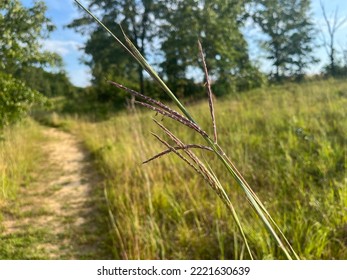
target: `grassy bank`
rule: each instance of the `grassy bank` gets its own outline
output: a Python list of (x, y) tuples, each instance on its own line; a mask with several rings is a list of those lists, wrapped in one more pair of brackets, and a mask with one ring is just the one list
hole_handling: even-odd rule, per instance
[[(28, 230), (25, 235), (18, 235), (4, 236), (5, 222), (9, 216), (17, 219), (24, 218), (27, 214), (20, 210), (19, 206), (23, 201), (20, 193), (34, 181), (35, 172), (43, 156), (40, 147), (44, 140), (39, 126), (34, 122), (30, 120), (24, 120), (22, 123), (6, 128), (2, 131), (0, 143), (0, 259), (17, 259), (40, 258), (46, 258), (39, 249), (31, 250), (38, 242), (43, 242), (43, 231), (38, 231)], [(38, 215), (41, 209), (37, 209), (34, 215)]]
[[(250, 184), (256, 191), (301, 257), (307, 259), (343, 259), (347, 257), (346, 241), (347, 237), (346, 145), (345, 132), (347, 128), (346, 108), (347, 104), (347, 83), (340, 81), (324, 81), (297, 85), (275, 86), (216, 101), (216, 116), (220, 142)], [(132, 259), (223, 259), (247, 257), (243, 243), (236, 226), (224, 206), (200, 178), (174, 155), (169, 155), (143, 166), (141, 162), (165, 149), (152, 138), (149, 131), (158, 131), (151, 121), (152, 113), (137, 110), (136, 114), (124, 112), (105, 122), (91, 122), (85, 119), (54, 116), (55, 124), (64, 124), (67, 128), (80, 136), (98, 160), (99, 166), (107, 178), (107, 195), (110, 213), (114, 222), (113, 238), (117, 257)], [(241, 217), (253, 252), (257, 259), (278, 258), (283, 257), (263, 228), (238, 188), (224, 172), (216, 158), (206, 156), (207, 160), (224, 184)], [(187, 143), (200, 143), (201, 139), (167, 119), (162, 121)], [(191, 109), (194, 115), (199, 117), (198, 122), (206, 131), (210, 128), (207, 104), (196, 104)]]

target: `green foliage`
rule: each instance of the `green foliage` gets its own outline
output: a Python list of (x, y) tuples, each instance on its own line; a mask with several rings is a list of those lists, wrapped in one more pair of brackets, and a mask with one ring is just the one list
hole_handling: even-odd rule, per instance
[(0, 72), (0, 129), (9, 124), (17, 121), (27, 114), (31, 107), (35, 104), (42, 104), (46, 102), (46, 99), (36, 91), (29, 88), (22, 82), (13, 78), (12, 76)]
[[(169, 82), (174, 84), (185, 78), (189, 67), (197, 69), (202, 67), (198, 62), (197, 56), (198, 52), (197, 44), (197, 40), (200, 39), (203, 46), (209, 71), (215, 82), (215, 94), (220, 95), (237, 90), (250, 88), (261, 84), (261, 79), (259, 73), (249, 60), (248, 53), (248, 46), (240, 30), (244, 23), (245, 15), (245, 1), (236, 0), (228, 1), (221, 1), (217, 0), (211, 1), (182, 1), (173, 0), (169, 1), (159, 1), (162, 3), (161, 20), (166, 23), (162, 26), (161, 37), (163, 41), (161, 49), (166, 59), (160, 64), (163, 70), (163, 74), (167, 77)], [(247, 83), (253, 79), (253, 84)], [(251, 77), (248, 76), (248, 72), (252, 73)]]
[(0, 69), (12, 74), (17, 70), (24, 66), (36, 64), (50, 65), (52, 66), (61, 62), (60, 57), (53, 53), (41, 51), (40, 39), (45, 39), (52, 30), (54, 30), (54, 27), (50, 20), (45, 16), (46, 6), (43, 1), (36, 1), (32, 7), (28, 8), (23, 7), (20, 1), (16, 0), (6, 0), (0, 2)]
[(15, 73), (15, 77), (20, 80), (25, 82), (27, 86), (32, 89), (36, 90), (45, 96), (50, 97), (62, 96), (65, 95), (70, 97), (76, 93), (77, 89), (72, 85), (67, 76), (65, 72), (51, 73), (46, 71), (41, 68), (35, 67), (26, 67), (19, 70)]
[[(104, 82), (106, 77), (108, 79), (126, 80), (131, 83), (137, 82), (140, 91), (143, 92), (144, 88), (144, 80), (143, 71), (137, 63), (125, 54), (123, 50), (115, 44), (114, 39), (105, 33), (103, 29), (97, 26), (95, 27), (89, 16), (83, 15), (81, 18), (74, 20), (69, 26), (85, 34), (87, 29), (91, 34), (85, 45), (85, 53), (91, 56), (91, 60), (84, 62), (92, 68), (93, 84), (100, 88), (105, 97)], [(146, 51), (146, 44), (150, 43), (153, 37), (153, 17), (154, 1), (150, 0), (137, 1), (129, 0), (109, 0), (105, 1), (97, 0), (88, 0), (89, 7), (92, 11), (97, 10), (101, 21), (107, 26), (119, 37), (123, 37), (119, 25), (120, 24), (126, 33), (131, 39), (142, 54), (145, 55)]]
[[(209, 69), (215, 81), (217, 95), (250, 88), (263, 84), (263, 78), (257, 69), (249, 62), (247, 44), (240, 30), (244, 20), (244, 1), (239, 0), (227, 1), (216, 0), (212, 1), (165, 1), (153, 0), (149, 1), (113, 0), (102, 1), (98, 0), (89, 0), (88, 4), (91, 11), (95, 11), (102, 22), (119, 38), (124, 38), (118, 25), (120, 23), (126, 34), (144, 57), (148, 56), (153, 42), (160, 42), (161, 44), (157, 52), (151, 54), (161, 60), (157, 53), (164, 54), (165, 60), (160, 65), (162, 74), (167, 80), (171, 88), (179, 96), (197, 96), (203, 92), (194, 80), (187, 78), (187, 73), (202, 68), (199, 63), (197, 41), (199, 37), (202, 41)], [(143, 75), (143, 71), (135, 61), (124, 52), (104, 30), (95, 24), (87, 14), (71, 22), (69, 26), (85, 34), (91, 34), (85, 45), (85, 52), (92, 58), (85, 62), (92, 68), (93, 82), (96, 92), (100, 92), (102, 100), (113, 100), (109, 87), (105, 85), (105, 79), (128, 83), (137, 83), (136, 89), (142, 92), (146, 89), (146, 80)], [(146, 91), (151, 96), (152, 92)]]
[(306, 68), (311, 64), (318, 61), (313, 55), (314, 47), (315, 31), (310, 13), (310, 0), (258, 0), (254, 2), (258, 5), (253, 17), (254, 21), (258, 24), (267, 37), (263, 42), (263, 47), (269, 53), (267, 58), (272, 61), (275, 68), (275, 77), (278, 81), (282, 76), (291, 75), (302, 76)]
[[(104, 30), (97, 28), (86, 42), (85, 51), (86, 54), (90, 55), (91, 59), (85, 63), (90, 66), (93, 77), (92, 81), (95, 86), (99, 86), (106, 81), (104, 79), (112, 79), (116, 77), (132, 81), (136, 80), (136, 64), (127, 57), (124, 51), (119, 48), (115, 43), (113, 38), (105, 34)], [(116, 24), (117, 32), (121, 37), (119, 28)], [(109, 27), (114, 29), (115, 24), (114, 23)]]
[(347, 65), (343, 65), (339, 64), (335, 61), (334, 63), (334, 67), (332, 69), (331, 64), (329, 64), (324, 66), (322, 71), (325, 77), (345, 78), (347, 77)]
[[(20, 120), (29, 110), (32, 105), (36, 103), (43, 103), (45, 100), (38, 92), (27, 87), (20, 79), (26, 80), (34, 86), (33, 89), (38, 89), (37, 80), (31, 80), (34, 73), (42, 70), (34, 70), (33, 66), (42, 65), (47, 65), (52, 66), (61, 64), (61, 60), (59, 56), (53, 53), (41, 51), (41, 40), (45, 39), (54, 28), (50, 20), (45, 15), (46, 7), (43, 1), (36, 1), (32, 7), (26, 8), (17, 0), (0, 1), (0, 101), (0, 128), (10, 123)], [(23, 77), (23, 72), (33, 70), (27, 77)]]

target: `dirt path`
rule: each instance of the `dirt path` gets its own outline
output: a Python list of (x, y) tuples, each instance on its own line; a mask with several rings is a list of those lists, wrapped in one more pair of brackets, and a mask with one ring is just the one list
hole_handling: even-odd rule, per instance
[(40, 160), (41, 164), (31, 183), (23, 188), (13, 205), (8, 205), (3, 224), (4, 228), (1, 239), (9, 244), (6, 250), (9, 258), (32, 259), (109, 259), (111, 255), (109, 247), (111, 243), (108, 239), (107, 214), (103, 201), (101, 181), (91, 164), (88, 154), (73, 135), (53, 128), (46, 128), (42, 131), (46, 140), (42, 148), (45, 157)]

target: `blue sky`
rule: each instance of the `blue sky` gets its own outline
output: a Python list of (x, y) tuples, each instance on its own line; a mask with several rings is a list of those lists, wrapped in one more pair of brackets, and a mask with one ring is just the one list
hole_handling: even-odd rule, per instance
[[(43, 42), (44, 48), (59, 53), (63, 58), (66, 71), (72, 83), (78, 86), (87, 86), (90, 82), (91, 76), (88, 67), (83, 64), (80, 60), (84, 55), (83, 50), (80, 49), (83, 45), (85, 38), (72, 30), (64, 27), (74, 19), (78, 17), (79, 13), (75, 5), (73, 0), (44, 0), (48, 8), (47, 15), (53, 22), (57, 28), (48, 39)], [(250, 54), (252, 59), (258, 60), (264, 70), (268, 70), (268, 64), (264, 62), (261, 58), (263, 54), (260, 51), (256, 46), (257, 30), (247, 30), (245, 36), (250, 45)], [(327, 8), (325, 9), (330, 16), (337, 6), (339, 9), (338, 13), (340, 18), (347, 17), (347, 0), (322, 0), (323, 5)], [(312, 10), (315, 22), (325, 30), (325, 26), (320, 6), (320, 0), (312, 0)], [(322, 61), (317, 65), (313, 66), (309, 71), (316, 74), (327, 61), (327, 56), (325, 48), (321, 47), (316, 50), (316, 56)], [(336, 35), (336, 48), (340, 51), (340, 45), (347, 45), (347, 22), (339, 30)], [(35, 1), (31, 0), (21, 0), (25, 6), (30, 5)], [(316, 39), (320, 42), (319, 38)]]
[[(62, 56), (64, 61), (64, 67), (72, 83), (78, 86), (85, 86), (90, 83), (91, 75), (90, 76), (89, 68), (80, 61), (83, 57), (85, 53), (81, 49), (85, 40), (83, 36), (64, 26), (68, 24), (79, 15), (79, 11), (75, 5), (73, 0), (44, 0), (48, 8), (46, 15), (51, 19), (57, 28), (51, 35), (49, 39), (47, 39), (42, 43), (45, 49), (56, 52)], [(26, 6), (31, 6), (34, 0), (20, 0)]]

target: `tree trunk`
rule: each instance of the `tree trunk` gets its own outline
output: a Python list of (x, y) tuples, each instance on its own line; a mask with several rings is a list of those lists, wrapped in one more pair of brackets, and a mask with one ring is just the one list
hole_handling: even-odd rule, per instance
[(334, 76), (335, 76), (336, 72), (335, 74), (335, 62), (334, 55), (335, 57), (334, 41), (333, 42), (334, 38), (335, 37), (331, 36), (330, 53), (330, 67), (331, 75)]

